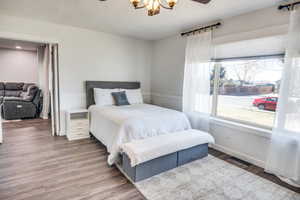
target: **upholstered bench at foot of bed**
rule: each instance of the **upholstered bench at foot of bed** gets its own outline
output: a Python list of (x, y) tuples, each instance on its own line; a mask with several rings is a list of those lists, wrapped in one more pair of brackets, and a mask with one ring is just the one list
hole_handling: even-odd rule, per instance
[[(139, 141), (134, 141), (133, 144), (127, 144), (123, 145), (123, 149), (121, 167), (124, 174), (134, 182), (137, 182), (177, 167), (195, 160), (200, 159), (208, 155), (208, 144), (214, 142), (214, 139), (207, 133), (191, 129), (190, 130), (182, 131), (178, 133), (169, 134), (146, 139)], [(135, 151), (142, 146), (144, 146), (143, 151), (147, 155), (149, 159), (146, 159), (147, 156), (135, 155), (137, 154), (141, 154), (141, 152)], [(156, 151), (160, 151), (160, 144), (168, 150), (164, 151), (160, 154)], [(154, 154), (156, 158), (151, 157), (147, 151), (148, 149), (155, 152)], [(146, 160), (135, 158), (133, 156), (140, 156)], [(161, 143), (153, 145), (156, 140)], [(177, 136), (178, 140), (172, 138)], [(186, 137), (186, 140), (182, 139)], [(167, 139), (169, 136), (169, 140)]]
[(133, 167), (131, 167), (130, 163), (130, 159), (126, 153), (122, 154), (122, 167), (123, 171), (127, 176), (129, 178), (134, 182), (142, 181), (153, 176), (167, 171), (175, 168), (179, 166), (204, 157), (208, 156), (208, 144), (199, 145), (182, 151), (180, 151), (167, 155), (151, 160)]

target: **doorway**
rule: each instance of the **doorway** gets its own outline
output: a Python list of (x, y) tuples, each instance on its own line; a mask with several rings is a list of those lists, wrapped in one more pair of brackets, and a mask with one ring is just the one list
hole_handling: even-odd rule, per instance
[(12, 123), (23, 122), (18, 124), (24, 124), (33, 122), (37, 123), (45, 121), (49, 121), (51, 125), (51, 134), (54, 136), (59, 135), (60, 129), (60, 118), (59, 95), (59, 81), (58, 58), (58, 43), (51, 43), (34, 41), (0, 38), (0, 99), (1, 115), (0, 138), (1, 144), (5, 139), (2, 132), (2, 126), (7, 123), (14, 124)]

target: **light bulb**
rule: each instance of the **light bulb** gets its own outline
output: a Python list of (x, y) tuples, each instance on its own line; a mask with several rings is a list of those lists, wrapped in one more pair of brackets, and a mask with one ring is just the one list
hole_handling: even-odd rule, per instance
[(176, 5), (177, 1), (178, 0), (167, 0), (168, 5), (172, 8)]
[(158, 9), (158, 8), (160, 5), (158, 0), (155, 0), (153, 6), (153, 7), (155, 10)]
[(143, 2), (146, 7), (149, 5), (149, 1), (148, 0), (144, 0)]
[(148, 11), (149, 10), (153, 9), (153, 0), (149, 0), (149, 1), (146, 7)]
[(136, 9), (137, 8), (139, 3), (140, 3), (140, 0), (130, 0), (130, 1), (133, 5)]

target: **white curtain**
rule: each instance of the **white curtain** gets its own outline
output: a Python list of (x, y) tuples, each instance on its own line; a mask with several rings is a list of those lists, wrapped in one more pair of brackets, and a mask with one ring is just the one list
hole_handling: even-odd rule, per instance
[(53, 43), (50, 47), (52, 53), (51, 54), (51, 60), (50, 65), (51, 67), (49, 71), (49, 84), (50, 104), (51, 112), (52, 130), (52, 134), (55, 135), (60, 135), (60, 109), (59, 104), (60, 106), (59, 97), (59, 90), (58, 92), (59, 86), (58, 66), (58, 45)]
[(286, 52), (285, 65), (280, 91), (279, 101), (277, 109), (277, 114), (272, 136), (269, 153), (266, 165), (266, 171), (275, 174), (286, 182), (295, 186), (300, 186), (300, 9), (291, 12), (289, 33), (288, 36), (288, 40)]
[(39, 71), (39, 84), (42, 91), (43, 97), (43, 107), (40, 116), (43, 119), (48, 119), (49, 114), (50, 110), (50, 91), (49, 87), (51, 64), (51, 56), (50, 45), (46, 45), (41, 47), (40, 47), (38, 52), (39, 54), (39, 64), (40, 62)]
[(185, 61), (184, 83), (183, 90), (183, 111), (186, 113), (190, 120), (192, 127), (198, 129), (206, 131), (210, 130), (209, 129), (209, 122), (211, 110), (210, 82), (210, 77), (211, 61), (213, 49), (212, 44), (212, 32), (208, 31), (200, 34), (192, 35), (187, 38), (186, 54)]
[(39, 61), (40, 64), (39, 69), (39, 84), (43, 94), (43, 106), (40, 118), (48, 119), (50, 113), (51, 113), (52, 129), (52, 135), (59, 135), (60, 129), (60, 119), (59, 96), (59, 90), (58, 92), (59, 87), (58, 66), (58, 44), (48, 44), (38, 49)]

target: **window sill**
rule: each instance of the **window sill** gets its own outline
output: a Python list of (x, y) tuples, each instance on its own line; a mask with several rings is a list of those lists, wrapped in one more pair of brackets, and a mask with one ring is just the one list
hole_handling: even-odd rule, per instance
[(212, 119), (213, 124), (215, 124), (228, 127), (229, 128), (238, 130), (244, 132), (257, 135), (258, 136), (263, 137), (268, 139), (272, 139), (271, 138), (272, 131), (267, 129), (257, 127), (249, 125), (242, 124), (237, 122), (235, 122), (228, 120), (222, 119), (215, 117), (210, 118)]

